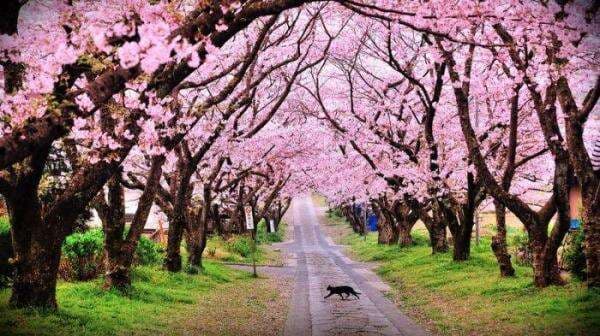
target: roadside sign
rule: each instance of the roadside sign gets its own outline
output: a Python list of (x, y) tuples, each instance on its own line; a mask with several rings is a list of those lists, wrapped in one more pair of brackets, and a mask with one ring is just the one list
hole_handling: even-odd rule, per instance
[(269, 224), (270, 228), (270, 232), (275, 232), (275, 223), (273, 219), (270, 219)]
[(249, 230), (253, 230), (254, 228), (254, 224), (252, 211), (252, 207), (250, 206), (245, 206), (244, 208), (246, 224), (246, 228)]

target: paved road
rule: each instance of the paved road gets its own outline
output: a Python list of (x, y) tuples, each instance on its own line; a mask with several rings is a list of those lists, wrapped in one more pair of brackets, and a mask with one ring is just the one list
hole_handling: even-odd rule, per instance
[[(311, 335), (317, 336), (328, 335), (426, 335), (426, 332), (398, 310), (395, 305), (385, 298), (381, 292), (386, 286), (364, 264), (353, 262), (342, 254), (339, 249), (320, 229), (314, 205), (309, 197), (294, 199), (292, 207), (293, 242), (280, 246), (289, 257), (289, 265), (295, 266), (295, 286), (292, 301), (285, 328), (284, 336)], [(349, 285), (362, 294), (359, 299), (341, 301), (338, 295), (326, 299), (322, 298), (329, 292), (325, 289), (329, 285)]]

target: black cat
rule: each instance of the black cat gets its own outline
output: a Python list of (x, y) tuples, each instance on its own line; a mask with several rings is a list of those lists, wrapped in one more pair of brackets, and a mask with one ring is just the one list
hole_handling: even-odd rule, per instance
[[(326, 296), (323, 298), (327, 298), (335, 294), (339, 295), (342, 299), (342, 300), (346, 299), (351, 295), (355, 296), (356, 298), (360, 299), (358, 295), (362, 293), (360, 293), (356, 292), (352, 287), (348, 286), (338, 286), (334, 287), (330, 285), (326, 289), (331, 292)], [(346, 298), (341, 294), (347, 294)]]

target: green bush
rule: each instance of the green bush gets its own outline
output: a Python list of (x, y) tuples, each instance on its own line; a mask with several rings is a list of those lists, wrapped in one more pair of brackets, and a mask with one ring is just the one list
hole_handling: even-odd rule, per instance
[(248, 237), (238, 236), (226, 242), (226, 248), (229, 252), (236, 253), (245, 258), (250, 256), (252, 252), (252, 243), (251, 238)]
[(330, 218), (333, 217), (338, 217), (340, 218), (344, 217), (342, 211), (340, 207), (335, 207), (327, 210), (328, 215)]
[(532, 265), (532, 252), (530, 247), (529, 240), (527, 233), (521, 230), (519, 230), (511, 239), (511, 244), (514, 248), (514, 252), (515, 258), (517, 263), (521, 265)]
[(584, 234), (582, 230), (574, 233), (573, 241), (565, 247), (563, 258), (564, 265), (567, 267), (574, 276), (581, 280), (586, 280), (586, 258), (584, 252), (583, 246), (584, 238)]
[(146, 237), (142, 236), (138, 244), (136, 251), (136, 260), (138, 264), (144, 265), (148, 265), (159, 264), (162, 260), (164, 256), (164, 248), (159, 244)]
[(10, 265), (9, 260), (12, 256), (12, 244), (10, 230), (10, 225), (7, 217), (0, 217), (0, 288), (6, 287), (10, 285), (10, 280), (12, 276), (13, 269), (11, 263)]
[(103, 243), (104, 237), (103, 232), (99, 229), (92, 229), (84, 232), (78, 232), (66, 237), (62, 247), (62, 252), (65, 259), (61, 269), (61, 274), (65, 279), (86, 280), (94, 278), (100, 273), (103, 248)]
[(267, 232), (267, 224), (265, 220), (261, 220), (257, 227), (257, 243), (261, 244), (265, 243), (282, 242), (283, 240), (283, 222), (280, 223), (279, 230), (275, 232)]

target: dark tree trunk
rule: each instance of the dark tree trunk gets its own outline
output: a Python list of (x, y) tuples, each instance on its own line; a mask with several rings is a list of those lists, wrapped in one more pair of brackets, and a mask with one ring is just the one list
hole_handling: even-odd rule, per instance
[(447, 243), (446, 234), (446, 225), (443, 221), (438, 219), (439, 220), (433, 220), (431, 224), (428, 228), (432, 250), (433, 254), (439, 253), (443, 253), (448, 252), (449, 248)]
[(444, 253), (448, 251), (448, 246), (446, 236), (446, 224), (443, 218), (440, 214), (438, 207), (434, 204), (432, 208), (432, 215), (430, 216), (427, 211), (415, 204), (415, 209), (418, 213), (420, 218), (424, 223), (429, 235), (430, 240), (430, 244), (432, 248), (432, 254), (440, 253)]
[(405, 246), (409, 246), (413, 244), (413, 241), (411, 233), (412, 227), (408, 228), (404, 226), (399, 225), (398, 228), (399, 237), (398, 242), (399, 245), (404, 247)]
[(474, 224), (474, 213), (464, 205), (462, 210), (463, 214), (459, 217), (453, 213), (447, 214), (448, 222), (454, 224), (449, 224), (453, 239), (453, 261), (464, 261), (469, 259), (470, 255), (470, 251), (472, 232)]
[(13, 266), (15, 270), (13, 281), (12, 295), (10, 299), (10, 305), (17, 307), (41, 307), (53, 309), (57, 307), (55, 292), (61, 253), (61, 245), (66, 233), (49, 223), (43, 222), (41, 215), (41, 206), (35, 189), (21, 190), (20, 194), (6, 199), (10, 217), (14, 253), (15, 257)]
[(133, 257), (133, 251), (123, 251), (120, 249), (106, 249), (105, 252), (106, 258), (105, 265), (106, 269), (105, 274), (105, 288), (113, 288), (121, 291), (125, 291), (131, 287), (131, 269)]
[(398, 244), (401, 246), (410, 246), (413, 242), (411, 232), (418, 219), (418, 212), (411, 208), (408, 203), (403, 203), (396, 201), (394, 205), (394, 216), (396, 220), (397, 225), (398, 237), (399, 235)]
[(584, 252), (586, 256), (587, 276), (587, 283), (589, 288), (600, 288), (600, 171), (594, 171), (594, 165), (592, 161), (593, 154), (587, 151), (583, 137), (585, 124), (600, 99), (600, 79), (597, 77), (594, 89), (588, 93), (581, 107), (577, 105), (567, 79), (561, 76), (557, 82), (558, 99), (564, 113), (566, 136), (569, 158), (578, 178), (582, 194), (583, 216)]
[(104, 191), (101, 191), (95, 199), (93, 203), (102, 222), (104, 234), (105, 276), (105, 288), (114, 288), (121, 291), (125, 291), (131, 285), (130, 268), (132, 263), (133, 253), (125, 250), (124, 232), (125, 228), (125, 213), (124, 190), (120, 183), (118, 178), (112, 178), (108, 183), (108, 202), (105, 198)]
[(15, 307), (40, 307), (53, 309), (57, 309), (56, 294), (56, 285), (61, 252), (61, 244), (62, 240), (55, 237), (44, 236), (43, 238), (33, 234), (31, 244), (27, 247), (19, 246), (20, 249), (27, 248), (30, 252), (15, 264), (15, 274), (13, 281), (12, 295), (10, 299), (10, 304)]
[(433, 254), (439, 253), (443, 253), (448, 252), (449, 248), (447, 242), (446, 234), (446, 230), (447, 224), (439, 204), (435, 204), (432, 211), (433, 215), (429, 225), (426, 226), (429, 232), (430, 240)]
[(497, 260), (500, 270), (500, 275), (504, 277), (515, 276), (515, 271), (511, 262), (511, 257), (508, 251), (506, 236), (507, 235), (506, 228), (506, 209), (499, 201), (494, 200), (496, 219), (497, 233), (492, 238), (491, 247)]
[(164, 264), (165, 269), (171, 272), (177, 272), (181, 271), (182, 267), (181, 250), (180, 252), (183, 235), (185, 223), (182, 219), (179, 218), (169, 223), (169, 228), (167, 246), (167, 252)]
[(171, 272), (178, 272), (182, 269), (181, 246), (184, 230), (188, 227), (190, 219), (188, 215), (190, 204), (192, 188), (190, 188), (190, 182), (193, 171), (187, 164), (187, 162), (178, 162), (178, 167), (174, 182), (171, 186), (173, 209), (169, 218), (169, 229), (167, 245), (167, 253), (164, 264), (165, 269)]
[(432, 253), (434, 254), (439, 253), (443, 253), (448, 252), (449, 248), (448, 247), (446, 236), (446, 229), (445, 225), (441, 224), (437, 224), (429, 230), (430, 239), (431, 241)]
[(583, 199), (584, 206), (583, 223), (584, 241), (585, 239), (584, 250), (586, 258), (587, 268), (586, 272), (587, 278), (587, 285), (591, 288), (596, 288), (600, 287), (600, 182), (595, 186), (596, 193), (593, 193), (594, 188), (589, 188), (587, 189), (589, 193), (584, 192)]
[(547, 241), (547, 233), (536, 233), (530, 234), (530, 245), (532, 252), (532, 257), (533, 259), (532, 264), (534, 275), (534, 286), (542, 288), (554, 284), (558, 285), (562, 284), (555, 251), (547, 251), (545, 246)]
[(203, 268), (202, 261), (202, 255), (206, 247), (206, 222), (198, 221), (194, 226), (193, 232), (187, 234), (186, 237), (187, 248), (189, 256), (188, 258), (188, 262), (190, 266), (190, 272), (194, 273)]
[(204, 201), (201, 209), (194, 215), (190, 213), (189, 216), (190, 220), (188, 225), (187, 240), (187, 247), (189, 255), (188, 262), (190, 266), (190, 272), (195, 273), (203, 268), (202, 261), (202, 255), (206, 247), (207, 241), (207, 226), (210, 216), (211, 191), (210, 191), (209, 186), (204, 186)]
[(62, 242), (72, 227), (71, 217), (61, 221), (57, 221), (43, 217), (41, 202), (38, 195), (38, 187), (48, 151), (36, 153), (32, 158), (27, 175), (20, 176), (19, 181), (12, 189), (3, 191), (9, 215), (14, 256), (13, 261), (14, 272), (12, 292), (10, 304), (16, 307), (37, 307), (55, 309), (57, 305), (55, 294), (61, 251)]
[(471, 238), (472, 230), (472, 226), (468, 227), (465, 227), (460, 230), (457, 235), (453, 236), (454, 240), (453, 241), (453, 261), (464, 261), (469, 259), (470, 255)]
[(379, 217), (378, 226), (378, 243), (383, 244), (392, 245), (398, 243), (398, 232), (392, 218), (389, 216), (384, 215)]
[(360, 234), (361, 232), (361, 226), (355, 213), (355, 210), (353, 205), (346, 205), (342, 207), (342, 212), (350, 224), (352, 228), (354, 233)]
[(390, 245), (395, 244), (398, 240), (398, 233), (396, 225), (394, 219), (391, 215), (390, 211), (386, 208), (388, 203), (383, 198), (381, 199), (372, 201), (372, 207), (378, 218), (377, 226), (378, 234), (378, 244), (383, 244)]
[(131, 285), (131, 268), (133, 264), (136, 249), (151, 208), (154, 201), (162, 170), (162, 165), (165, 159), (162, 155), (154, 158), (144, 186), (137, 186), (144, 191), (138, 201), (137, 207), (129, 230), (125, 237), (125, 192), (119, 176), (120, 172), (108, 181), (108, 197), (105, 197), (104, 190), (101, 190), (92, 202), (102, 222), (105, 239), (104, 244), (105, 266), (105, 288), (112, 288), (125, 292)]

